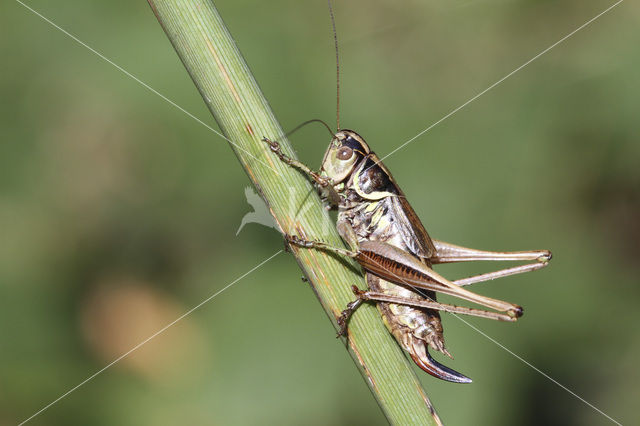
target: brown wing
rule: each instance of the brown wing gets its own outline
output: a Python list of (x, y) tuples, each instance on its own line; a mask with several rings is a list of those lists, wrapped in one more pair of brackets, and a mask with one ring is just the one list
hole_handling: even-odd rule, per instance
[(413, 209), (402, 193), (398, 196), (392, 197), (392, 206), (394, 218), (394, 222), (408, 249), (415, 255), (426, 260), (432, 257), (436, 253), (436, 249), (430, 237)]
[[(429, 259), (436, 254), (436, 249), (432, 241), (417, 215), (409, 203), (390, 172), (377, 156), (375, 153), (371, 152), (368, 156), (368, 161), (375, 165), (367, 166), (367, 170), (371, 170), (380, 169), (380, 175), (385, 177), (384, 185), (379, 182), (375, 185), (378, 191), (381, 185), (387, 193), (391, 193), (396, 195), (390, 197), (392, 213), (396, 227), (401, 235), (404, 242), (412, 254), (428, 262)], [(379, 177), (377, 181), (383, 181)]]

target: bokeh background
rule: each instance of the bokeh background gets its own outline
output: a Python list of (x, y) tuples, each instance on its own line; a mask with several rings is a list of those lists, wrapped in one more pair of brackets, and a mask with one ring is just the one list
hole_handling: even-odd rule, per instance
[[(272, 229), (250, 223), (236, 236), (242, 216), (251, 210), (243, 192), (249, 182), (225, 141), (12, 0), (0, 3), (0, 112), (0, 425), (19, 423), (280, 249), (281, 237)], [(639, 5), (626, 1), (385, 161), (434, 237), (469, 246), (497, 250), (550, 248), (555, 258), (548, 269), (477, 286), (480, 293), (523, 304), (527, 315), (515, 325), (471, 318), (467, 321), (622, 424), (638, 422), (640, 338), (640, 275)], [(290, 255), (281, 254), (30, 421), (35, 425), (313, 424), (386, 424), (381, 413)], [(358, 131), (383, 156), (614, 3), (602, 0), (540, 1), (445, 1), (337, 0), (336, 10), (342, 57), (342, 125)], [(217, 5), (284, 128), (291, 128), (310, 117), (335, 121), (335, 69), (328, 11), (324, 1), (260, 0), (218, 0)], [(458, 319), (444, 314), (445, 336), (455, 360), (446, 363), (475, 379), (470, 386), (448, 384), (418, 373), (445, 424), (601, 425), (611, 421)], [(28, 0), (29, 5), (207, 123), (216, 126), (145, 1)], [(325, 129), (311, 126), (291, 137), (301, 158), (317, 167), (328, 140)], [(453, 278), (490, 270), (493, 265), (442, 266), (439, 271)]]

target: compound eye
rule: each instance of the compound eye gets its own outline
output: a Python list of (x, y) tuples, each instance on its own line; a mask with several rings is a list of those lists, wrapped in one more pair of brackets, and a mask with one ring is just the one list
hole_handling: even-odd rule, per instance
[(353, 155), (353, 149), (349, 147), (345, 146), (343, 146), (338, 150), (337, 154), (337, 158), (344, 161), (350, 159)]

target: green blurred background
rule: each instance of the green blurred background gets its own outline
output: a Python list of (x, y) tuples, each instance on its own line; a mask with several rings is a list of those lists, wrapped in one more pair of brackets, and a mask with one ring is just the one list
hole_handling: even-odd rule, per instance
[[(0, 194), (0, 424), (17, 424), (281, 248), (281, 237), (271, 229), (250, 223), (235, 237), (241, 219), (250, 209), (243, 194), (248, 181), (225, 141), (18, 4), (12, 0), (0, 4), (1, 103)], [(432, 236), (468, 246), (496, 250), (551, 248), (555, 258), (548, 269), (477, 286), (477, 292), (522, 304), (527, 314), (516, 325), (471, 318), (468, 322), (623, 424), (638, 422), (640, 338), (638, 259), (640, 254), (639, 27), (640, 5), (627, 1), (386, 160)], [(290, 255), (280, 255), (32, 420), (33, 425), (313, 424), (385, 424), (384, 418)], [(342, 58), (342, 126), (358, 130), (381, 156), (386, 154), (611, 5), (612, 1), (445, 1), (337, 0), (336, 11)], [(333, 40), (325, 1), (220, 1), (216, 3), (282, 125), (287, 129), (313, 117), (335, 122)], [(461, 321), (444, 314), (445, 336), (455, 360), (445, 363), (475, 379), (471, 386), (448, 384), (418, 372), (445, 424), (610, 425), (606, 418)], [(145, 1), (30, 0), (29, 5), (212, 126), (216, 126)], [(310, 126), (292, 137), (301, 158), (317, 167), (329, 138), (323, 128)], [(490, 270), (493, 265), (442, 266), (439, 271), (453, 278)]]

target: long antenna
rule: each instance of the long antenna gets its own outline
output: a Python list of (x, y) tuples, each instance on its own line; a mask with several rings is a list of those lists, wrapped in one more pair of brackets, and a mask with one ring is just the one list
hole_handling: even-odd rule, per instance
[(301, 128), (311, 123), (317, 122), (323, 124), (327, 129), (331, 135), (331, 136), (335, 135), (333, 131), (327, 123), (320, 119), (313, 119), (306, 121), (301, 124), (297, 126), (293, 129), (287, 132), (285, 135), (287, 137), (289, 136)]
[(336, 119), (337, 131), (340, 131), (340, 124), (339, 120), (340, 116), (340, 73), (339, 58), (338, 41), (336, 27), (335, 18), (331, 2), (331, 0), (327, 0), (331, 19), (333, 30), (336, 60)]

